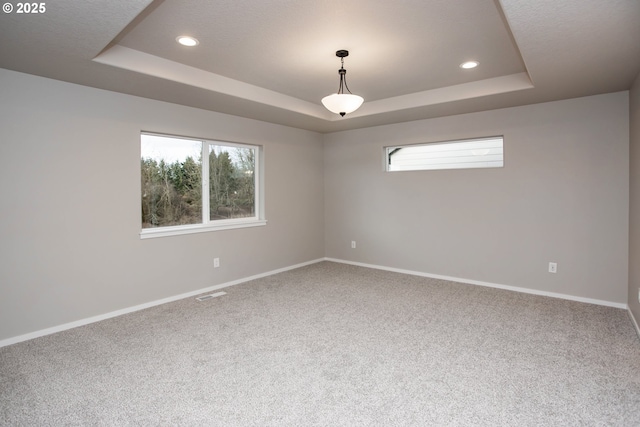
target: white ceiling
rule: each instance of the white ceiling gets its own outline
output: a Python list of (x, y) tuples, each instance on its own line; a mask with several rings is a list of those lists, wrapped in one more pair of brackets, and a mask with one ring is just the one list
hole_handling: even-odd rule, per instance
[[(58, 0), (48, 2), (45, 14), (21, 15), (14, 13), (0, 15), (0, 67), (71, 82), (206, 109), (322, 132), (327, 132), (626, 90), (640, 71), (640, 0), (623, 0), (259, 0), (122, 0), (100, 1)], [(334, 51), (347, 48), (351, 54), (344, 60), (350, 90), (366, 98), (362, 108), (342, 118), (325, 110), (319, 99), (337, 90), (339, 61)], [(201, 43), (192, 49), (179, 46), (174, 38), (184, 34), (196, 37)], [(471, 58), (480, 62), (480, 67), (464, 71), (457, 65)]]

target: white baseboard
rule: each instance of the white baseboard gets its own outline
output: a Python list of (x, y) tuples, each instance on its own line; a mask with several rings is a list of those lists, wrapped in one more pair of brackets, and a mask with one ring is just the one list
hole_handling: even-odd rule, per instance
[(445, 280), (462, 283), (501, 289), (518, 292), (557, 298), (599, 305), (624, 309), (628, 309), (627, 304), (608, 301), (563, 294), (526, 288), (512, 286), (455, 277), (439, 275), (390, 267), (375, 265), (338, 259), (330, 258), (325, 258), (326, 261), (341, 263), (376, 269), (418, 276)]
[(637, 320), (635, 318), (631, 309), (628, 309), (628, 312), (639, 338), (640, 338), (640, 327)]
[(148, 308), (199, 295), (205, 293), (232, 286), (324, 261), (346, 264), (412, 275), (452, 281), (537, 295), (545, 296), (618, 308), (627, 309), (638, 334), (640, 337), (640, 329), (638, 323), (626, 304), (550, 292), (467, 279), (433, 274), (363, 263), (331, 258), (322, 258), (282, 268), (190, 292), (138, 305), (48, 328), (6, 339), (0, 341), (0, 348), (21, 342), (97, 322)]
[(22, 335), (2, 340), (0, 340), (0, 348), (10, 345), (59, 332), (97, 322), (141, 310), (175, 301), (196, 296), (208, 292), (240, 284), (249, 281), (269, 276), (313, 264), (324, 261), (324, 258), (322, 258), (263, 273), (213, 286), (182, 294), (169, 297), (130, 307), (60, 325), (36, 331)]

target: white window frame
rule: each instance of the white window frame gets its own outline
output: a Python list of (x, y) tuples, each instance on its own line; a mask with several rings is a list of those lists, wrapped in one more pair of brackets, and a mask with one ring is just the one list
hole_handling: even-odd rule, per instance
[[(264, 178), (262, 171), (263, 161), (263, 147), (258, 145), (180, 136), (142, 131), (139, 135), (146, 135), (197, 141), (201, 143), (202, 163), (202, 223), (196, 224), (147, 228), (141, 228), (140, 237), (142, 239), (172, 236), (207, 232), (262, 226), (267, 224), (264, 214), (263, 188)], [(255, 215), (250, 217), (216, 220), (210, 220), (209, 184), (209, 146), (218, 146), (254, 149), (254, 175)], [(139, 195), (143, 191), (140, 187)]]
[[(471, 169), (494, 168), (500, 168), (504, 167), (504, 136), (498, 134), (497, 136), (483, 137), (414, 144), (397, 145), (384, 147), (384, 170), (387, 172), (404, 172)], [(435, 149), (429, 153), (424, 152), (419, 154), (425, 156), (429, 156), (428, 161), (423, 164), (416, 164), (416, 168), (405, 165), (398, 169), (391, 168), (391, 156), (402, 149), (413, 147), (430, 147)], [(460, 146), (450, 152), (468, 152), (463, 156), (442, 156), (446, 151), (454, 145)], [(453, 159), (478, 156), (478, 161), (461, 161), (456, 163), (450, 162), (438, 162), (438, 160), (444, 160), (449, 161)], [(501, 155), (499, 160), (491, 160), (481, 161), (482, 156), (489, 154), (491, 149), (495, 152), (491, 156)], [(500, 140), (501, 147), (485, 148), (487, 145), (496, 140)], [(475, 143), (479, 145), (478, 149), (469, 146)], [(477, 153), (474, 151), (482, 151)], [(483, 143), (486, 143), (483, 148)]]

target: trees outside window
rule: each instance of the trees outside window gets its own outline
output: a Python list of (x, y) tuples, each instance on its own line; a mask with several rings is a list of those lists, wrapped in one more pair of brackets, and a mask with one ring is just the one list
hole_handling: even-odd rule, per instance
[(143, 234), (146, 230), (171, 227), (173, 231), (179, 231), (180, 227), (190, 226), (189, 230), (196, 226), (208, 228), (241, 224), (251, 220), (260, 220), (258, 213), (259, 209), (258, 158), (260, 152), (259, 147), (239, 144), (183, 138), (143, 133), (141, 139), (141, 218)]

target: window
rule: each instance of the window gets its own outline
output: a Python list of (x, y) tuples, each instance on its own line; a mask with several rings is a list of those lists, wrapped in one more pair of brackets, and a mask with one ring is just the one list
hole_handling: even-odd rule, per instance
[(154, 134), (141, 133), (141, 219), (142, 225), (141, 238), (156, 237), (215, 230), (262, 225), (266, 223), (262, 217), (259, 170), (261, 149), (257, 146)]
[(385, 147), (386, 171), (436, 170), (441, 169), (493, 168), (503, 166), (503, 136), (496, 137), (451, 141), (413, 145)]

